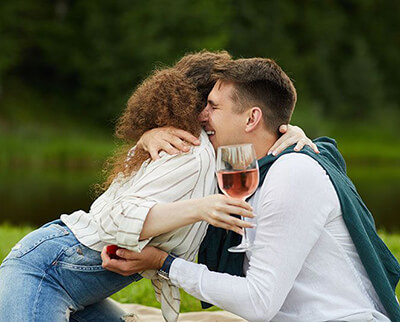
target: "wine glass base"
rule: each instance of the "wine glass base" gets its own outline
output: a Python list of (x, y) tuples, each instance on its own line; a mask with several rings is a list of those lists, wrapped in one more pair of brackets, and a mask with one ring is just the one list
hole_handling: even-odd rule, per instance
[(259, 245), (257, 246), (253, 245), (241, 244), (242, 245), (235, 246), (228, 249), (229, 252), (234, 253), (239, 253), (249, 251), (253, 251), (258, 249), (262, 249), (263, 247)]
[(243, 244), (236, 246), (228, 248), (228, 251), (232, 253), (240, 253), (245, 252), (249, 250), (250, 250), (250, 246), (245, 244), (246, 245), (241, 245)]

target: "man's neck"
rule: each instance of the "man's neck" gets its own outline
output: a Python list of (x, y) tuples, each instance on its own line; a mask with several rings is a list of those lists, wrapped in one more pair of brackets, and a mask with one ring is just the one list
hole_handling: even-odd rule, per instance
[(251, 140), (252, 141), (248, 143), (252, 143), (255, 149), (257, 159), (261, 159), (262, 157), (266, 156), (269, 150), (279, 137), (270, 133), (266, 131), (258, 131), (252, 134)]

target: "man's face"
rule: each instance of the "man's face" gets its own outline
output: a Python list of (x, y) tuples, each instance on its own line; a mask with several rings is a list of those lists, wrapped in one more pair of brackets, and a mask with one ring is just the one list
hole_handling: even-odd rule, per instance
[(246, 123), (246, 112), (240, 113), (234, 112), (235, 104), (232, 99), (232, 95), (234, 91), (234, 85), (230, 82), (217, 81), (209, 95), (207, 105), (200, 115), (199, 119), (207, 133), (211, 142), (216, 150), (219, 146), (245, 143), (244, 139)]

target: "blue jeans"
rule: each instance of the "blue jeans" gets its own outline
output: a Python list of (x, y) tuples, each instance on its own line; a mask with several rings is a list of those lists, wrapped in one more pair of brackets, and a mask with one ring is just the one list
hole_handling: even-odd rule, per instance
[(139, 274), (126, 277), (103, 269), (101, 265), (102, 261), (99, 253), (82, 245), (64, 223), (60, 219), (47, 224), (25, 236), (11, 251), (0, 266), (0, 321), (14, 322), (27, 321), (33, 322), (42, 321), (122, 321), (122, 317), (125, 313), (113, 303), (107, 297), (133, 282), (142, 279)]

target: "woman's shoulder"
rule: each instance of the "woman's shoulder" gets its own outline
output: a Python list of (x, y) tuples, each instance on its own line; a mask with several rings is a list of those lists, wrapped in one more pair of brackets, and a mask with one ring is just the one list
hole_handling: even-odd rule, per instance
[(199, 137), (200, 143), (200, 145), (196, 146), (192, 146), (190, 150), (190, 153), (192, 153), (196, 155), (203, 154), (207, 154), (214, 158), (215, 157), (214, 154), (215, 154), (214, 149), (208, 137), (207, 133), (203, 130), (202, 129)]

